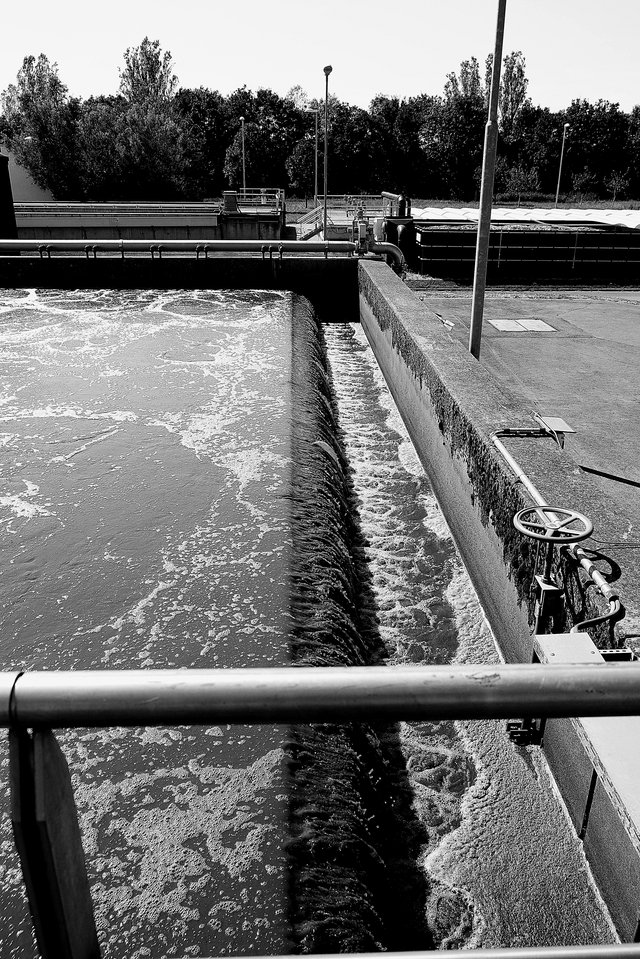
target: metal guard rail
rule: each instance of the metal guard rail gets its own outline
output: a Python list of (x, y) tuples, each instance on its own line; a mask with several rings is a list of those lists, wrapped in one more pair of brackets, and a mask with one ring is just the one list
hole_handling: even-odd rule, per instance
[(0, 673), (0, 726), (15, 728), (52, 728), (192, 724), (354, 721), (374, 718), (394, 720), (512, 718), (523, 714), (546, 717), (640, 715), (640, 663), (610, 663), (603, 665), (569, 665), (513, 664), (489, 666), (467, 665), (416, 667), (295, 667), (226, 669), (77, 671)]
[[(633, 714), (640, 710), (640, 665), (622, 663), (603, 666), (529, 666), (345, 667), (291, 667), (267, 669), (54, 672), (50, 673), (0, 673), (0, 725), (9, 726), (9, 768), (12, 824), (40, 955), (45, 959), (99, 959), (101, 953), (70, 771), (52, 727), (318, 721), (390, 719), (509, 717), (527, 711), (544, 716)], [(488, 950), (482, 959), (640, 959), (640, 946), (612, 946), (584, 948)]]
[(0, 239), (0, 254), (5, 253), (35, 252), (47, 257), (54, 251), (83, 253), (95, 256), (98, 251), (117, 253), (124, 257), (127, 252), (145, 252), (161, 256), (163, 252), (192, 252), (197, 255), (220, 252), (275, 253), (280, 255), (284, 252), (311, 253), (342, 253), (350, 255), (362, 255), (368, 252), (391, 257), (400, 271), (407, 269), (404, 257), (399, 248), (392, 243), (367, 241), (363, 247), (352, 241), (311, 241), (285, 240), (269, 243), (259, 240), (168, 240), (160, 242), (145, 240), (74, 240)]

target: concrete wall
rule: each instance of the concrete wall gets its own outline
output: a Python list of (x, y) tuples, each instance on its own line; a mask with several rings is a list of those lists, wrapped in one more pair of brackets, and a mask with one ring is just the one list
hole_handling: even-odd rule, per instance
[(212, 255), (207, 257), (163, 255), (162, 259), (145, 254), (131, 254), (124, 258), (99, 253), (95, 259), (54, 253), (50, 258), (36, 256), (0, 257), (0, 286), (12, 288), (89, 289), (275, 289), (290, 290), (308, 297), (324, 322), (344, 322), (346, 317), (358, 315), (357, 260), (353, 257), (324, 257), (283, 255), (282, 260), (276, 255)]
[[(532, 635), (534, 555), (531, 542), (515, 531), (511, 518), (518, 509), (528, 504), (514, 476), (492, 446), (490, 435), (502, 427), (536, 426), (530, 411), (496, 382), (447, 331), (436, 316), (381, 262), (359, 261), (360, 320), (424, 466), (506, 660), (511, 662), (532, 661)], [(584, 848), (623, 942), (633, 940), (637, 930), (640, 901), (640, 842), (634, 796), (636, 783), (640, 781), (639, 726), (628, 732), (630, 720), (594, 719), (550, 721), (544, 733), (547, 758), (578, 834), (583, 831)], [(579, 475), (574, 463), (549, 438), (508, 440), (509, 449), (548, 501), (572, 507), (593, 517), (607, 516), (607, 505)], [(566, 619), (554, 628), (561, 633), (584, 614), (585, 594), (578, 589), (566, 612)], [(570, 573), (563, 567), (559, 572), (568, 581)]]

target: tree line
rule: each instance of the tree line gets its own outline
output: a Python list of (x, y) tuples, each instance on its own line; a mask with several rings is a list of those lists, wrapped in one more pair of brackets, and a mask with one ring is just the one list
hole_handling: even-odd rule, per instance
[[(242, 185), (242, 126), (247, 186), (284, 187), (290, 196), (314, 195), (316, 117), (319, 130), (321, 194), (324, 101), (311, 99), (297, 86), (283, 97), (268, 89), (248, 90), (245, 86), (225, 97), (215, 90), (179, 88), (170, 53), (162, 50), (158, 41), (145, 38), (138, 47), (126, 49), (117, 95), (74, 98), (45, 54), (26, 57), (15, 81), (1, 94), (0, 138), (39, 185), (61, 200), (201, 200)], [(375, 96), (367, 111), (330, 97), (328, 112), (330, 151), (329, 193), (374, 193), (385, 189), (421, 198), (471, 200), (478, 198), (491, 68), (491, 55), (482, 68), (475, 56), (447, 76), (442, 94), (410, 97)], [(573, 199), (640, 198), (640, 106), (627, 113), (609, 101), (574, 100), (563, 112), (533, 105), (527, 94), (526, 60), (519, 50), (504, 57), (499, 102), (499, 139), (495, 192), (506, 199), (534, 201), (555, 193), (564, 125), (568, 123), (561, 193)]]

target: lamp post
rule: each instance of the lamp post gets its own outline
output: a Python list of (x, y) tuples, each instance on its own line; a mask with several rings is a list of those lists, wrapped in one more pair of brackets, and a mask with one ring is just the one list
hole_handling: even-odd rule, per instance
[(479, 360), (481, 339), (488, 258), (492, 205), (498, 134), (498, 126), (497, 122), (501, 64), (506, 8), (506, 0), (498, 0), (498, 9), (488, 116), (485, 133), (480, 204), (474, 274), (472, 307), (469, 343), (469, 352)]
[(242, 173), (243, 193), (246, 193), (246, 179), (245, 156), (245, 120), (244, 116), (240, 116), (241, 126), (242, 159)]
[(314, 178), (314, 207), (317, 207), (318, 201), (318, 125), (319, 109), (315, 109), (307, 107), (304, 112), (315, 114), (315, 155)]
[(325, 118), (324, 141), (324, 203), (323, 226), (323, 237), (326, 242), (327, 236), (327, 181), (328, 159), (328, 81), (329, 75), (332, 71), (332, 65), (324, 66), (325, 82)]
[(558, 206), (563, 158), (566, 135), (570, 126), (569, 122), (565, 122), (563, 128), (563, 133), (561, 150), (556, 194), (555, 201), (555, 209)]

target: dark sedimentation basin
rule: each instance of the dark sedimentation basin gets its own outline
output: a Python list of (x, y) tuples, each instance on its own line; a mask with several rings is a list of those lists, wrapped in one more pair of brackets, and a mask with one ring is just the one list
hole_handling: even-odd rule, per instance
[[(498, 654), (441, 514), (359, 327), (346, 323), (320, 331), (306, 302), (287, 294), (258, 292), (14, 291), (0, 297), (2, 488), (0, 492), (2, 668), (50, 669), (268, 666), (294, 662), (333, 663), (491, 661)], [(409, 948), (430, 942), (425, 917), (438, 945), (514, 945), (612, 941), (612, 931), (538, 751), (515, 750), (496, 723), (356, 727), (251, 727), (97, 730), (60, 734), (73, 776), (101, 944), (106, 957), (283, 953), (295, 948)], [(5, 814), (2, 823), (0, 956), (34, 955), (19, 869)]]

